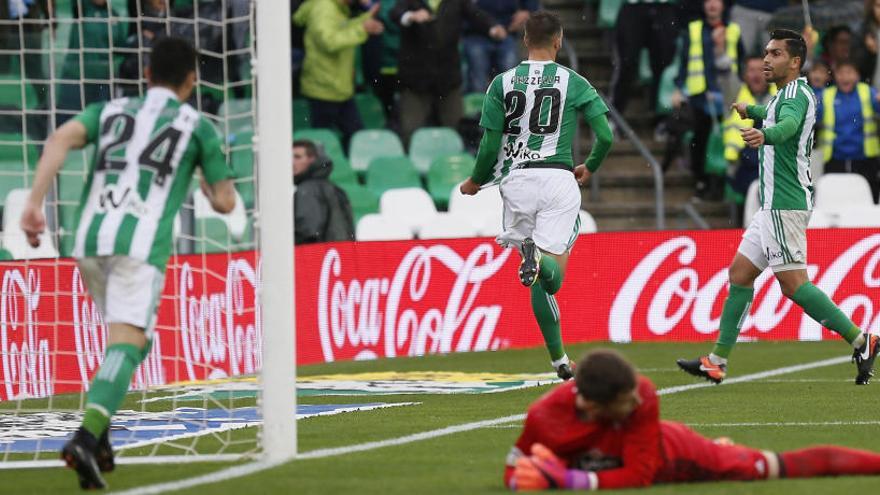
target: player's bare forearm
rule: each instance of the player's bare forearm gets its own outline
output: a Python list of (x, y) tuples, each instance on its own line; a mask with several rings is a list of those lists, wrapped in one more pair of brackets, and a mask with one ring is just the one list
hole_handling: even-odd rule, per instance
[(485, 129), (479, 148), (473, 173), (471, 175), (471, 180), (479, 185), (485, 184), (491, 177), (492, 171), (497, 160), (503, 134), (501, 131)]
[(603, 113), (588, 120), (588, 124), (594, 132), (596, 138), (589, 156), (585, 162), (586, 168), (592, 173), (597, 171), (608, 154), (611, 148), (613, 141), (612, 132), (608, 122), (606, 114)]
[(231, 179), (222, 180), (210, 185), (202, 179), (201, 186), (203, 192), (214, 210), (220, 213), (229, 213), (234, 209), (236, 200), (234, 184)]
[(69, 150), (82, 148), (86, 144), (87, 132), (83, 124), (75, 120), (70, 120), (59, 128), (48, 137), (42, 154), (38, 162), (33, 185), (28, 201), (33, 205), (41, 205), (43, 200), (51, 185), (54, 178), (63, 165)]

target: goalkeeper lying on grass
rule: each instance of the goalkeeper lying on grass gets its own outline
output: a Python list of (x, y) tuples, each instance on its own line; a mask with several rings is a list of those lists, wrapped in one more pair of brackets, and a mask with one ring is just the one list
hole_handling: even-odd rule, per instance
[(638, 375), (631, 364), (614, 351), (598, 350), (587, 355), (576, 367), (575, 380), (561, 384), (540, 399), (529, 408), (523, 431), (507, 458), (505, 484), (515, 490), (573, 489), (586, 490), (644, 487), (659, 483), (706, 481), (756, 480), (844, 475), (880, 474), (880, 454), (835, 446), (813, 447), (795, 451), (776, 453), (732, 444), (729, 440), (709, 440), (679, 423), (659, 420), (659, 403), (655, 387), (649, 379)]

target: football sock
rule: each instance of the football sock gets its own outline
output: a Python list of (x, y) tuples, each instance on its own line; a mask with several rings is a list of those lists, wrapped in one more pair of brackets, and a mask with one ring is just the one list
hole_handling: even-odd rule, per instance
[(94, 377), (87, 396), (86, 410), (84, 416), (82, 426), (98, 439), (109, 425), (111, 416), (116, 412), (128, 391), (132, 376), (137, 366), (141, 362), (142, 350), (131, 344), (115, 344), (108, 347), (103, 363)]
[(791, 298), (798, 305), (813, 319), (829, 329), (841, 335), (848, 343), (853, 344), (856, 339), (861, 336), (861, 331), (835, 304), (825, 293), (811, 283), (807, 281), (797, 289)]
[(817, 446), (794, 451), (780, 453), (779, 457), (782, 464), (781, 476), (788, 478), (805, 478), (823, 476), (846, 475), (859, 475), (880, 474), (880, 454), (867, 451), (835, 446)]
[(545, 254), (541, 257), (539, 269), (539, 283), (547, 293), (553, 295), (560, 289), (563, 279), (563, 274), (558, 265), (556, 259), (551, 256)]
[[(724, 304), (721, 317), (719, 335), (716, 343), (712, 351), (713, 355), (726, 361), (736, 342), (754, 296), (754, 288), (741, 286), (731, 283), (728, 296)], [(718, 362), (712, 362), (716, 364), (723, 364)]]
[(530, 287), (531, 293), (531, 300), (533, 312), (541, 331), (552, 361), (556, 361), (562, 358), (565, 354), (562, 342), (559, 314), (559, 310), (553, 295), (547, 293), (540, 284), (536, 284)]

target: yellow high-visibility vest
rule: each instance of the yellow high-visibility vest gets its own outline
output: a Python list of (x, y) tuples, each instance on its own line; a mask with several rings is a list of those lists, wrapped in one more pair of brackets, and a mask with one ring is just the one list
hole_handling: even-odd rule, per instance
[[(689, 36), (689, 49), (687, 71), (686, 88), (688, 95), (693, 96), (705, 92), (707, 88), (707, 83), (705, 75), (705, 65), (703, 59), (703, 41), (702, 34), (703, 20), (695, 20), (688, 24)], [(733, 63), (731, 70), (738, 71), (738, 51), (737, 47), (741, 33), (740, 25), (732, 22), (726, 26), (726, 51)]]
[[(739, 160), (741, 150), (745, 147), (745, 143), (741, 135), (741, 129), (754, 126), (754, 119), (742, 119), (736, 110), (732, 110), (730, 114), (725, 120), (723, 124), (723, 140), (725, 148), (724, 155), (726, 160), (734, 162)], [(749, 105), (756, 105), (757, 101), (747, 85), (743, 83), (737, 95), (735, 102), (743, 102)], [(770, 84), (768, 90), (771, 95), (775, 95), (777, 91), (775, 84)]]
[[(870, 158), (880, 155), (880, 140), (877, 136), (877, 126), (875, 120), (869, 84), (859, 82), (856, 87), (861, 106), (863, 121), (863, 150), (866, 157)], [(824, 90), (823, 99), (823, 126), (821, 142), (823, 147), (823, 155), (825, 162), (831, 160), (833, 153), (833, 143), (836, 138), (835, 127), (835, 116), (834, 103), (838, 89), (835, 85)]]

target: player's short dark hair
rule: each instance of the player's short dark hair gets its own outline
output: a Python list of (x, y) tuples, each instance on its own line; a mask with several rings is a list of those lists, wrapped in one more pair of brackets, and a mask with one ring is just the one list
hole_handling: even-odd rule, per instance
[(197, 54), (192, 45), (185, 39), (174, 37), (161, 37), (153, 46), (150, 58), (151, 82), (155, 84), (165, 85), (176, 88), (182, 86), (190, 73), (196, 71)]
[(807, 50), (805, 41), (801, 35), (794, 31), (786, 29), (775, 29), (770, 34), (770, 38), (773, 40), (780, 40), (785, 41), (786, 49), (790, 57), (800, 57), (799, 69), (802, 69), (804, 64), (806, 61)]
[(578, 392), (583, 398), (602, 404), (613, 402), (621, 393), (632, 391), (637, 386), (637, 375), (634, 367), (621, 355), (615, 351), (607, 349), (599, 349), (589, 353), (581, 359), (576, 368), (575, 382)]
[(539, 47), (550, 45), (557, 36), (561, 35), (562, 31), (562, 23), (558, 15), (544, 10), (540, 10), (531, 14), (525, 24), (525, 35), (529, 45)]
[(298, 139), (293, 141), (293, 147), (295, 148), (300, 147), (305, 148), (307, 154), (311, 157), (315, 157), (318, 153), (317, 147), (313, 141), (305, 139)]

